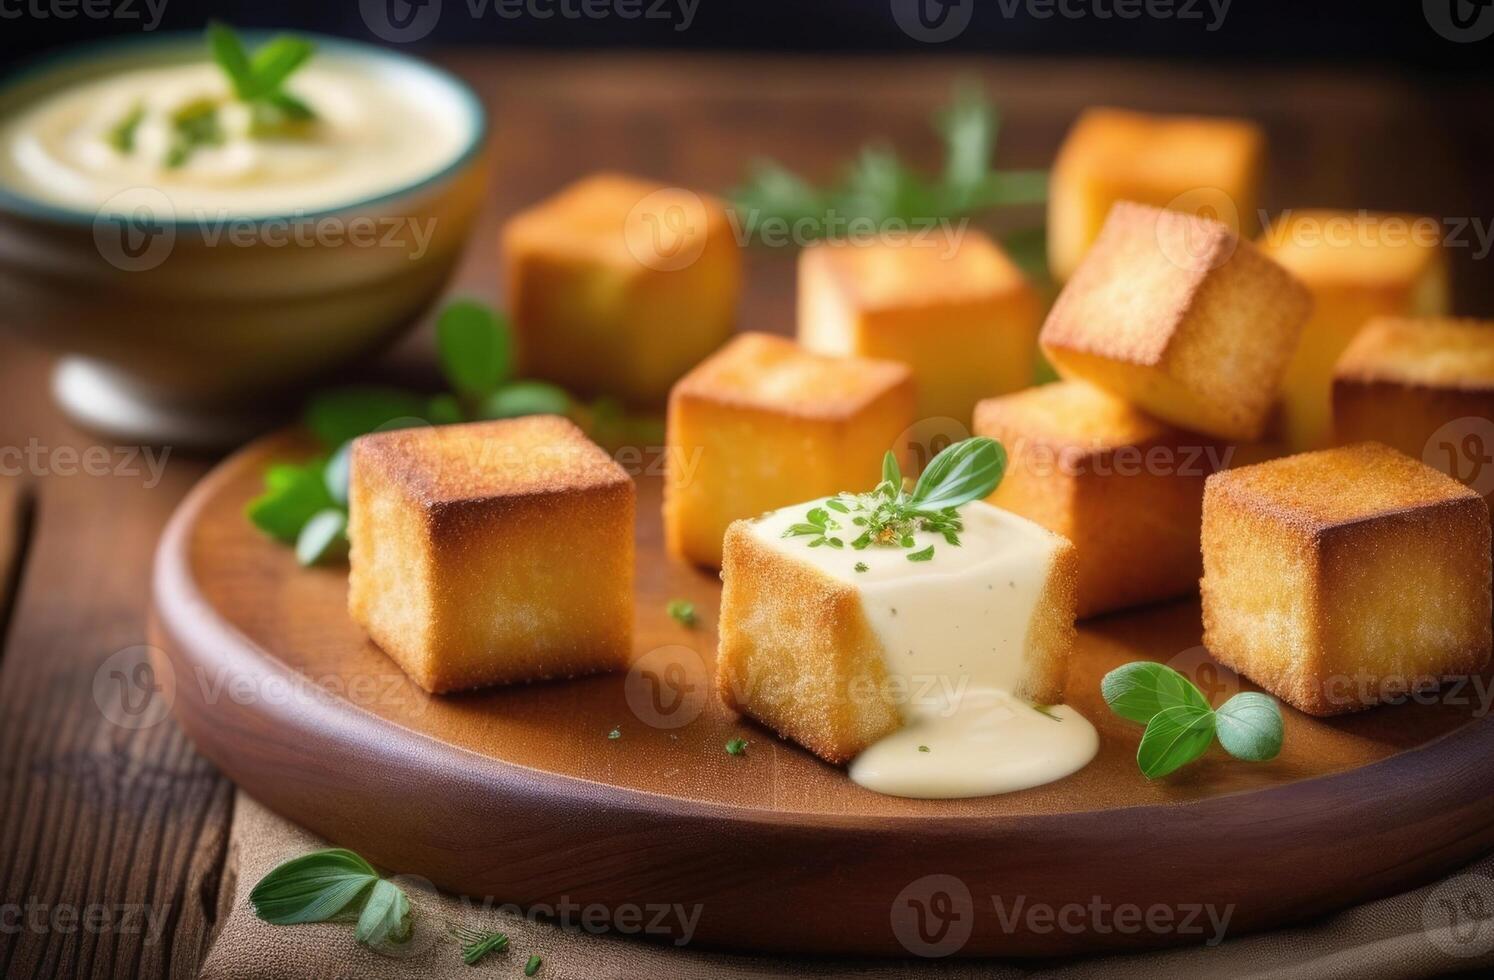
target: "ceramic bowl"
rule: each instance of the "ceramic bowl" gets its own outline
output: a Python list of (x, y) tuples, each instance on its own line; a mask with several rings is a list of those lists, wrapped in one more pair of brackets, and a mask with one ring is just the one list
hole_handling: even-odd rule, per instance
[[(125, 214), (84, 212), (37, 201), (0, 186), (0, 326), (61, 352), (52, 387), (61, 406), (78, 422), (118, 438), (184, 445), (223, 445), (245, 437), (275, 409), (283, 411), (314, 380), (389, 343), (416, 320), (442, 289), (460, 254), (485, 188), (486, 115), (471, 88), (446, 72), (404, 54), (333, 38), (316, 38), (319, 57), (355, 60), (456, 106), (470, 131), (460, 153), (437, 172), (365, 199), (325, 210), (255, 218), (178, 216), (165, 198)], [(61, 86), (136, 67), (204, 59), (204, 41), (197, 35), (115, 41), (73, 49), (0, 85), (0, 118)]]

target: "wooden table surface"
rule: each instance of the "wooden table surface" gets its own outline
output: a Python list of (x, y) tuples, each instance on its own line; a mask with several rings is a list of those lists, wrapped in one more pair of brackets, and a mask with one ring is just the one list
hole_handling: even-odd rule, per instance
[[(1111, 63), (792, 58), (540, 57), (470, 52), (443, 59), (478, 86), (492, 113), (494, 155), (491, 200), (455, 287), (499, 298), (493, 270), (497, 223), (513, 211), (586, 171), (612, 167), (711, 190), (729, 188), (752, 156), (767, 153), (821, 177), (868, 138), (885, 137), (926, 165), (938, 156), (925, 119), (961, 77), (981, 78), (1005, 109), (1001, 164), (1046, 166), (1075, 112), (1087, 103), (1248, 115), (1266, 124), (1273, 146), (1264, 207), (1361, 207), (1413, 211), (1455, 219), (1448, 227), (1459, 313), (1494, 315), (1494, 277), (1475, 232), (1494, 222), (1494, 185), (1486, 179), (1494, 133), (1487, 121), (1491, 87), (1277, 67), (1183, 68)], [(96, 677), (108, 683), (108, 657), (145, 641), (145, 607), (152, 548), (173, 506), (213, 461), (173, 450), (158, 481), (145, 461), (68, 425), (47, 400), (48, 356), (0, 336), (0, 789), (0, 977), (193, 975), (211, 938), (232, 808), (232, 787), (196, 754), (171, 720), (137, 730), (111, 723), (95, 704)], [(785, 333), (792, 325), (792, 261), (784, 254), (752, 255), (742, 325)], [(427, 330), (389, 356), (389, 371), (432, 379)]]

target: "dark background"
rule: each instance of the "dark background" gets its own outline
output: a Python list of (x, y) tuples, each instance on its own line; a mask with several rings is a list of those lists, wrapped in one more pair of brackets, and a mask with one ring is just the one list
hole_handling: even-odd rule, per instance
[[(443, 6), (434, 28), (412, 46), (467, 44), (520, 47), (889, 52), (983, 52), (1009, 54), (1156, 57), (1182, 61), (1276, 61), (1361, 65), (1419, 74), (1487, 74), (1494, 65), (1494, 38), (1470, 43), (1451, 42), (1431, 28), (1426, 8), (1458, 4), (1464, 15), (1494, 18), (1494, 0), (1230, 0), (1221, 25), (1207, 29), (1214, 17), (1209, 0), (1063, 0), (1087, 15), (1067, 18), (1054, 7), (1058, 0), (952, 0), (953, 5), (973, 4), (968, 25), (953, 41), (925, 44), (901, 30), (893, 16), (894, 5), (932, 4), (936, 17), (942, 0), (699, 0), (687, 29), (681, 29), (680, 0), (619, 0), (655, 14), (624, 18), (610, 0), (588, 0), (611, 12), (603, 17), (576, 16), (584, 0), (421, 0)], [(153, 2), (160, 12), (156, 30), (196, 30), (211, 16), (238, 26), (312, 30), (378, 41), (355, 0), (0, 0), (0, 53), (9, 63), (77, 40), (141, 31)], [(1140, 17), (1099, 16), (1119, 4), (1140, 7)], [(1146, 3), (1168, 4), (1173, 16), (1145, 16)], [(361, 0), (375, 7), (392, 2), (397, 15), (406, 14), (405, 0)], [(499, 13), (499, 3), (530, 4), (529, 9)], [(535, 4), (554, 13), (546, 19), (534, 15)]]

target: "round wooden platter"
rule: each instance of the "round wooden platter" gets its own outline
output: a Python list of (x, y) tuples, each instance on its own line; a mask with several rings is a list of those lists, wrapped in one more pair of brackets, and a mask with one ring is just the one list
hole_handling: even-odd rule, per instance
[[(1072, 661), (1066, 699), (1099, 727), (1103, 747), (1088, 768), (1056, 784), (1004, 796), (960, 801), (905, 800), (868, 793), (832, 767), (724, 709), (710, 692), (719, 579), (668, 560), (661, 547), (658, 477), (639, 475), (637, 669), (613, 675), (447, 696), (427, 696), (366, 638), (345, 613), (345, 567), (299, 569), (289, 548), (264, 539), (242, 516), (269, 462), (308, 454), (293, 435), (254, 444), (220, 466), (184, 502), (161, 541), (153, 584), (160, 677), (174, 688), (174, 711), (199, 748), (241, 787), (283, 815), (395, 872), (418, 874), (451, 891), (527, 906), (597, 908), (676, 930), (683, 918), (646, 913), (666, 906), (698, 911), (691, 942), (740, 950), (893, 955), (1059, 955), (1205, 941), (1216, 931), (1204, 909), (1228, 918), (1229, 936), (1311, 917), (1439, 877), (1494, 845), (1494, 724), (1480, 709), (1488, 677), (1430, 703), (1405, 703), (1325, 722), (1287, 710), (1285, 748), (1272, 763), (1238, 763), (1217, 750), (1172, 776), (1149, 783), (1133, 761), (1142, 728), (1110, 715), (1097, 691), (1106, 670), (1138, 658), (1168, 661), (1201, 681), (1217, 703), (1245, 684), (1202, 653), (1196, 599), (1086, 623)], [(675, 597), (693, 600), (701, 621), (691, 630), (670, 619), (665, 606)], [(750, 742), (742, 756), (723, 750), (737, 736)], [(618, 457), (651, 469), (654, 455)]]

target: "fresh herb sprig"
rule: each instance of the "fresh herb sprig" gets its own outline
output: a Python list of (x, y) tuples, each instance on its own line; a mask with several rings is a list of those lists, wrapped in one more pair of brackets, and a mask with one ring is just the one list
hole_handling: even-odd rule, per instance
[(313, 121), (317, 116), (310, 106), (283, 88), (289, 77), (315, 54), (315, 45), (306, 39), (292, 35), (278, 35), (250, 54), (239, 35), (227, 25), (215, 22), (207, 27), (208, 41), (214, 60), (228, 78), (237, 99), (250, 107), (253, 132), (257, 135), (281, 133)]
[(273, 924), (292, 924), (327, 921), (357, 913), (355, 937), (360, 944), (371, 946), (407, 942), (411, 933), (410, 904), (403, 892), (391, 882), (383, 879), (367, 861), (351, 851), (339, 848), (314, 852), (283, 863), (264, 876), (249, 894), (250, 902), (258, 918)]
[[(958, 89), (951, 104), (935, 116), (934, 125), (943, 140), (944, 162), (939, 174), (927, 177), (908, 167), (891, 148), (867, 145), (836, 181), (819, 187), (770, 158), (755, 162), (745, 182), (729, 195), (744, 227), (766, 244), (771, 236), (764, 233), (775, 224), (807, 232), (812, 237), (826, 237), (853, 221), (883, 223), (898, 220), (914, 227), (1006, 207), (1041, 204), (1047, 197), (1047, 172), (1040, 170), (991, 170), (1000, 129), (1000, 113), (975, 87)], [(1007, 249), (1024, 269), (1040, 277), (1046, 276), (1044, 241), (1039, 228), (1006, 237)]]
[(1236, 694), (1215, 710), (1202, 692), (1184, 676), (1166, 665), (1139, 660), (1110, 671), (1101, 681), (1102, 696), (1115, 714), (1146, 725), (1137, 753), (1138, 766), (1148, 779), (1161, 778), (1203, 755), (1216, 738), (1230, 755), (1246, 761), (1267, 761), (1279, 755), (1283, 740), (1283, 720), (1276, 700), (1255, 691)]
[(586, 407), (575, 402), (563, 389), (542, 381), (512, 378), (514, 367), (512, 331), (505, 315), (475, 299), (455, 299), (440, 311), (436, 327), (439, 359), (451, 391), (428, 397), (398, 388), (367, 386), (338, 388), (315, 395), (306, 408), (305, 423), (325, 451), (301, 464), (277, 463), (266, 470), (264, 491), (247, 506), (247, 517), (270, 537), (295, 546), (298, 559), (304, 566), (334, 560), (346, 554), (350, 444), (358, 436), (384, 429), (507, 418), (538, 414), (565, 414), (579, 421), (597, 441), (657, 440), (657, 433), (645, 430), (645, 423), (626, 415), (620, 407), (604, 399)]
[(694, 603), (686, 599), (674, 598), (667, 603), (666, 610), (669, 616), (681, 625), (687, 628), (692, 628), (697, 625), (698, 617)]
[(951, 444), (932, 459), (911, 492), (907, 492), (896, 455), (889, 451), (884, 457), (881, 483), (869, 493), (842, 493), (825, 501), (824, 506), (810, 509), (803, 520), (787, 527), (782, 537), (808, 536), (808, 547), (850, 548), (859, 551), (872, 547), (898, 547), (909, 550), (908, 561), (925, 562), (934, 558), (934, 544), (915, 551), (917, 531), (939, 534), (950, 546), (959, 546), (964, 525), (958, 510), (962, 505), (989, 495), (1001, 481), (1008, 460), (1003, 446), (992, 438), (976, 437)]

